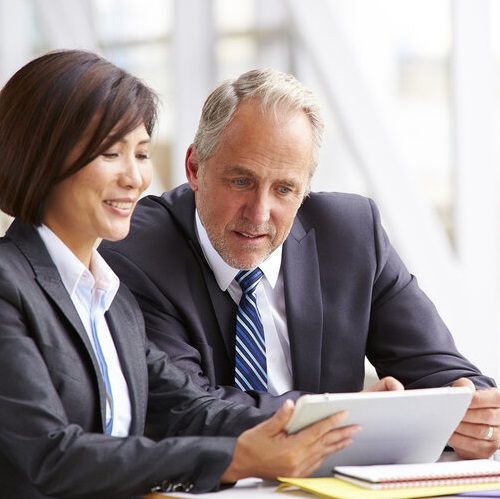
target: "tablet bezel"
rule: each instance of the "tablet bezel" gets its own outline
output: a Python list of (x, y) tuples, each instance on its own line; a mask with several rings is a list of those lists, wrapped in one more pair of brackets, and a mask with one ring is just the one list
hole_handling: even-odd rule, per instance
[(331, 475), (333, 466), (344, 465), (395, 464), (427, 462), (434, 462), (439, 458), (448, 440), (466, 412), (472, 397), (472, 391), (466, 387), (444, 387), (399, 391), (369, 392), (304, 395), (297, 400), (294, 413), (286, 428), (287, 433), (294, 433), (311, 424), (339, 411), (348, 411), (348, 419), (341, 425), (360, 424), (363, 429), (353, 437), (353, 443), (346, 448), (329, 456), (315, 476)]

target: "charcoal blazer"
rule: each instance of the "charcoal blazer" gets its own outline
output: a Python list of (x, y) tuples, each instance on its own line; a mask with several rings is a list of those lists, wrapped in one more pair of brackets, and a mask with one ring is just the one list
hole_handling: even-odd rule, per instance
[(444, 386), (463, 376), (468, 377), (479, 387), (494, 386), (494, 381), (484, 375), (458, 352), (450, 333), (430, 300), (418, 286), (416, 278), (411, 275), (390, 243), (381, 223), (379, 213), (373, 201), (362, 196), (338, 193), (311, 193), (301, 206), (288, 236), (283, 245), (282, 268), (293, 374), (293, 390), (276, 398), (265, 392), (241, 392), (233, 386), (236, 306), (228, 293), (220, 290), (196, 237), (194, 195), (188, 185), (182, 185), (160, 196), (150, 196), (141, 200), (133, 216), (130, 234), (123, 241), (102, 244), (99, 250), (136, 297), (145, 315), (147, 335), (206, 390), (219, 397), (275, 410), (287, 396), (296, 399), (301, 393), (359, 391), (363, 388), (365, 356), (371, 361), (380, 377), (391, 375), (397, 378), (408, 388)]
[[(155, 486), (173, 484), (199, 492), (218, 489), (220, 477), (231, 461), (237, 434), (265, 418), (262, 412), (247, 406), (239, 406), (222, 401), (201, 390), (159, 350), (146, 339), (141, 311), (129, 291), (121, 286), (106, 316), (130, 392), (132, 410), (131, 437), (117, 438), (103, 435), (105, 416), (105, 389), (91, 344), (76, 310), (36, 229), (15, 220), (0, 245), (0, 496), (19, 499), (34, 499), (52, 497), (124, 498), (147, 493)], [(228, 435), (206, 439), (200, 435)]]

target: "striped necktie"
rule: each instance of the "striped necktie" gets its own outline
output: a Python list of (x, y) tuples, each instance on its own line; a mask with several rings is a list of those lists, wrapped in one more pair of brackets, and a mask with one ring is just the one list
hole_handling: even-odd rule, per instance
[(241, 288), (243, 293), (238, 307), (236, 325), (235, 370), (235, 385), (245, 391), (250, 390), (267, 391), (267, 373), (265, 339), (264, 332), (256, 301), (255, 290), (263, 275), (259, 267), (253, 270), (240, 271), (235, 278)]

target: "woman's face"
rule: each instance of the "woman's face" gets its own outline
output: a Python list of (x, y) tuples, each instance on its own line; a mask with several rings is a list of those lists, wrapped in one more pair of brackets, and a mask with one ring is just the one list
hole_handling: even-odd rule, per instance
[(132, 212), (143, 191), (150, 185), (152, 174), (152, 165), (149, 154), (150, 138), (143, 124), (112, 145), (103, 153), (84, 167), (55, 186), (48, 198), (42, 221), (67, 245), (84, 264), (88, 265), (92, 248), (99, 238), (110, 240), (120, 240), (128, 234)]

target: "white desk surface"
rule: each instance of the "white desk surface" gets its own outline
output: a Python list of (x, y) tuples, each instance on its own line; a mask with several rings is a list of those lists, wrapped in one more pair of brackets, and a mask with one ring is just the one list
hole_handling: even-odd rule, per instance
[[(215, 492), (200, 494), (181, 493), (153, 494), (148, 495), (147, 499), (185, 498), (192, 499), (286, 499), (287, 497), (291, 499), (299, 498), (308, 499), (318, 499), (320, 496), (301, 490), (293, 488), (286, 489), (281, 491), (277, 490), (279, 482), (264, 482), (259, 479), (248, 478), (240, 481), (235, 487)], [(442, 499), (485, 499), (484, 496), (452, 496), (448, 495)]]
[[(272, 499), (303, 498), (314, 499), (320, 497), (311, 493), (296, 489), (291, 488), (280, 491), (276, 490), (280, 482), (268, 482), (253, 478), (248, 478), (238, 482), (234, 487), (215, 492), (202, 494), (178, 493), (152, 494), (148, 495), (146, 499), (178, 498), (201, 499)], [(440, 460), (456, 460), (459, 458), (452, 452), (445, 452)], [(458, 498), (465, 499), (463, 496), (446, 496), (446, 499)], [(500, 461), (500, 456), (496, 455), (495, 459)], [(473, 499), (473, 496), (467, 496), (467, 499)]]
[(277, 499), (289, 497), (298, 497), (311, 499), (318, 496), (312, 494), (301, 490), (291, 489), (285, 492), (276, 491), (280, 482), (267, 482), (254, 478), (249, 478), (239, 481), (234, 487), (215, 492), (202, 494), (180, 493), (151, 494), (146, 497), (149, 499), (174, 498), (205, 499), (261, 499)]

